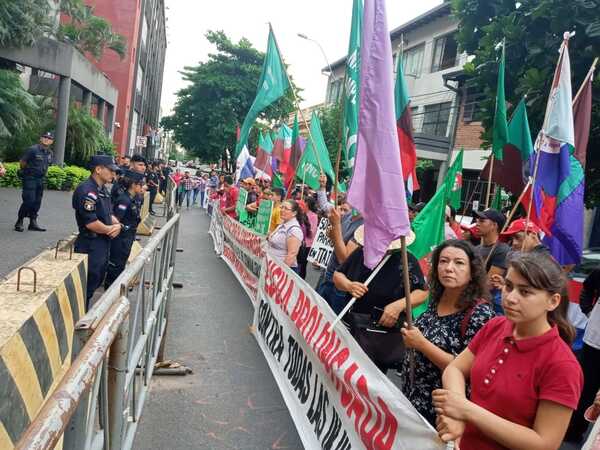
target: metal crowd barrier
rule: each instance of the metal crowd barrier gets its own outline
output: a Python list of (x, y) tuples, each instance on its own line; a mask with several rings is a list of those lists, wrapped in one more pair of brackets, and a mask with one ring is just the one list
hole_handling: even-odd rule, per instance
[(173, 295), (173, 282), (180, 215), (171, 207), (170, 201), (166, 207), (169, 220), (146, 244), (142, 251), (77, 324), (72, 365), (56, 389), (32, 423), (15, 448), (36, 450), (53, 449), (62, 438), (63, 450), (126, 450), (131, 449), (161, 344), (164, 340), (169, 304)]

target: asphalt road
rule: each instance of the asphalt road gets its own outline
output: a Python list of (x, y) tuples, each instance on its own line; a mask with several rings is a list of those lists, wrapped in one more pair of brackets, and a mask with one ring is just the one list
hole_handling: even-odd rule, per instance
[(0, 276), (4, 276), (38, 254), (44, 249), (55, 246), (57, 241), (66, 237), (77, 231), (73, 210), (71, 206), (71, 192), (45, 191), (38, 220), (40, 225), (47, 228), (47, 232), (39, 232), (27, 231), (28, 219), (24, 220), (26, 231), (22, 233), (14, 231), (14, 226), (21, 201), (21, 190), (6, 188), (0, 188)]
[(177, 255), (176, 281), (184, 283), (184, 288), (177, 291), (171, 306), (166, 346), (166, 357), (180, 362), (192, 368), (195, 373), (184, 377), (154, 377), (148, 399), (141, 420), (134, 445), (135, 450), (180, 449), (240, 449), (303, 449), (302, 444), (276, 384), (255, 339), (249, 332), (253, 310), (250, 300), (224, 262), (215, 256), (208, 232), (208, 217), (199, 209), (183, 210), (178, 246), (185, 251)]

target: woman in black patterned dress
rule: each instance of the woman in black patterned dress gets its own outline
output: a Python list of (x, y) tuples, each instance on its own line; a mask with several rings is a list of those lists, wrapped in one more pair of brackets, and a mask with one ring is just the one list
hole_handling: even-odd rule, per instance
[(408, 352), (405, 358), (401, 374), (403, 379), (403, 392), (419, 412), (435, 427), (436, 414), (432, 402), (432, 391), (441, 387), (442, 372), (451, 361), (466, 348), (469, 342), (486, 322), (494, 316), (494, 310), (488, 299), (489, 294), (485, 284), (486, 276), (480, 259), (476, 256), (474, 247), (466, 241), (456, 240), (447, 240), (433, 251), (430, 278), (430, 300), (427, 310), (416, 320), (413, 329), (402, 328), (405, 346), (415, 349), (415, 360), (414, 383), (410, 384)]

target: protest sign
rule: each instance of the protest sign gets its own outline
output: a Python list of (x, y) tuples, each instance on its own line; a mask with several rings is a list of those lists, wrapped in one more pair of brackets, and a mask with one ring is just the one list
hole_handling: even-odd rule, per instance
[(333, 254), (333, 244), (328, 235), (329, 221), (327, 218), (322, 218), (319, 223), (317, 233), (307, 258), (308, 262), (316, 264), (321, 267), (326, 269)]
[(219, 208), (219, 201), (217, 200), (212, 202), (212, 208), (213, 212), (209, 228), (209, 233), (213, 240), (214, 250), (217, 255), (222, 255), (223, 251), (223, 231), (222, 214)]
[(210, 202), (210, 196), (211, 192), (210, 188), (206, 188), (204, 197), (203, 198), (203, 204), (200, 206), (204, 209), (207, 210)]
[(236, 204), (236, 208), (235, 210), (239, 221), (244, 222), (247, 217), (246, 205), (247, 201), (248, 193), (243, 187), (239, 189), (238, 199)]
[(255, 222), (254, 230), (265, 237), (268, 233), (270, 226), (271, 219), (273, 207), (273, 201), (269, 200), (264, 200), (260, 202), (260, 203)]
[(440, 450), (445, 448), (434, 429), (426, 422), (398, 389), (374, 364), (361, 349), (345, 327), (329, 328), (336, 315), (318, 294), (282, 262), (266, 254), (262, 268), (254, 317), (254, 333), (281, 391), (305, 448), (343, 449), (360, 448), (383, 450), (398, 449)]

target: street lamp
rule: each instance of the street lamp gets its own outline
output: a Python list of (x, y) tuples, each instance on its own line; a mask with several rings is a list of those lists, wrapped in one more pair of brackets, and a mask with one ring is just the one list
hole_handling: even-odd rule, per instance
[(306, 35), (302, 33), (297, 33), (297, 36), (305, 40), (311, 41), (312, 42), (316, 44), (319, 48), (325, 60), (330, 72), (331, 77), (332, 77), (334, 82), (338, 80), (334, 73), (330, 63), (323, 48), (319, 42), (317, 40), (310, 38)]

